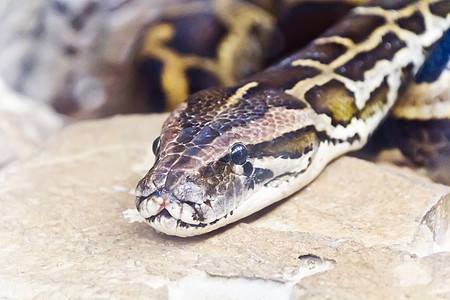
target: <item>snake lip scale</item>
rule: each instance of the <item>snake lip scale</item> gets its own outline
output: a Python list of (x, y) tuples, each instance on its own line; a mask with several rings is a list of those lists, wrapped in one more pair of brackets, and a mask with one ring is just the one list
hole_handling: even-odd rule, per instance
[(450, 26), (449, 6), (447, 0), (399, 1), (393, 4), (389, 1), (375, 1), (353, 10), (350, 14), (303, 49), (264, 71), (252, 76), (232, 87), (215, 87), (195, 93), (171, 113), (162, 126), (161, 135), (154, 143), (155, 163), (136, 188), (136, 207), (148, 224), (160, 232), (183, 237), (203, 234), (237, 221), (294, 193), (315, 179), (328, 163), (339, 156), (362, 147), (394, 105), (402, 90), (427, 59), (427, 50), (443, 36)]

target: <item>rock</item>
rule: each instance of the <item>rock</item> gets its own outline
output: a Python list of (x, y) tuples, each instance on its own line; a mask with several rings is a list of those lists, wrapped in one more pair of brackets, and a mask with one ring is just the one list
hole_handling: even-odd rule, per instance
[(450, 292), (450, 252), (437, 253), (438, 247), (432, 248), (435, 242), (448, 252), (450, 188), (394, 168), (388, 168), (351, 157), (344, 157), (335, 161), (309, 186), (286, 200), (240, 222), (207, 235), (191, 238), (176, 238), (159, 234), (144, 223), (129, 222), (136, 219), (133, 192), (135, 185), (152, 164), (151, 143), (156, 136), (166, 115), (139, 115), (79, 123), (70, 126), (48, 143), (39, 154), (0, 172), (0, 265), (0, 298), (200, 298), (259, 299), (388, 298), (447, 298)]
[(61, 117), (45, 104), (37, 102), (16, 93), (7, 87), (1, 79), (0, 82), (0, 157), (0, 169), (15, 160), (25, 158), (35, 151), (43, 141), (53, 134), (59, 131), (64, 126), (64, 121)]

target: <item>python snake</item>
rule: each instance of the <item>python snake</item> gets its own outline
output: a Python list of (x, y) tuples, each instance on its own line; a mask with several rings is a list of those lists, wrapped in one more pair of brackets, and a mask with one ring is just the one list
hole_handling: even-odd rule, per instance
[[(231, 87), (214, 87), (193, 94), (173, 111), (163, 125), (160, 137), (154, 141), (155, 163), (136, 188), (136, 206), (141, 216), (154, 228), (169, 235), (190, 236), (202, 234), (239, 220), (299, 190), (313, 180), (331, 160), (347, 152), (361, 148), (386, 116), (398, 98), (428, 62), (428, 56), (433, 46), (445, 37), (448, 41), (450, 22), (450, 2), (446, 0), (397, 1), (373, 1), (364, 6), (355, 8), (351, 13), (304, 48), (260, 73), (254, 75)], [(434, 81), (448, 86), (448, 71), (441, 65)]]

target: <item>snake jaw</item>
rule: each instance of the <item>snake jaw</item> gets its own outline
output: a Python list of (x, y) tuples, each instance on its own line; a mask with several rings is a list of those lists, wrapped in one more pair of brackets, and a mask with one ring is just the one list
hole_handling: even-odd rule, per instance
[[(173, 230), (166, 226), (174, 220), (178, 223), (182, 223), (188, 225), (197, 225), (208, 219), (215, 219), (215, 215), (211, 207), (203, 202), (199, 203), (191, 202), (177, 198), (173, 193), (164, 189), (159, 189), (147, 196), (137, 195), (136, 200), (136, 206), (141, 216), (155, 228), (163, 226), (159, 230), (169, 234)], [(154, 225), (157, 223), (162, 223), (159, 225)], [(136, 194), (140, 194), (137, 191)]]

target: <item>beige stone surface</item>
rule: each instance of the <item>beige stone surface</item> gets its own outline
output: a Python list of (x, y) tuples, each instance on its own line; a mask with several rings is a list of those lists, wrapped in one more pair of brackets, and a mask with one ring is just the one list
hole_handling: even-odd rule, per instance
[(450, 188), (399, 170), (348, 157), (341, 158), (332, 164), (310, 185), (290, 198), (234, 225), (204, 236), (184, 239), (164, 236), (143, 223), (133, 222), (134, 204), (133, 190), (137, 182), (152, 164), (151, 145), (166, 115), (120, 117), (71, 125), (33, 157), (0, 172), (0, 298), (21, 298), (54, 299), (69, 298), (216, 299), (320, 299), (327, 298), (350, 299), (373, 298), (394, 299), (444, 299), (450, 296), (450, 252), (435, 252), (448, 249)]

